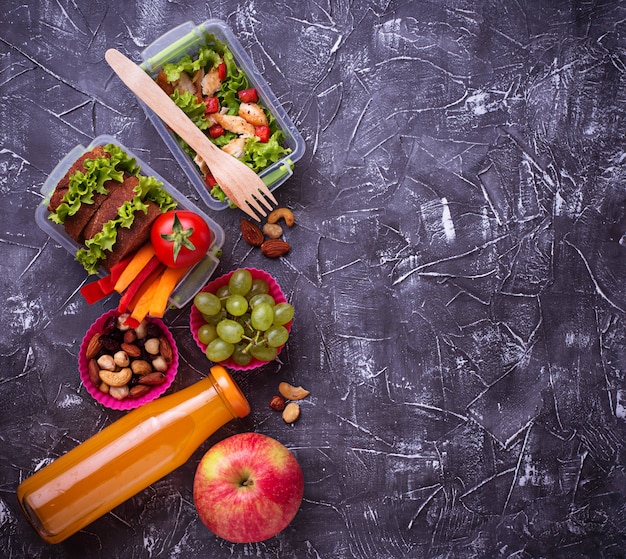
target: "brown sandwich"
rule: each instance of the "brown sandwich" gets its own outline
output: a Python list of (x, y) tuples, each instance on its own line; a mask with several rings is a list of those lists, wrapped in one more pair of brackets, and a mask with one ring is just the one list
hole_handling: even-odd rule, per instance
[(140, 166), (117, 145), (108, 144), (104, 146), (97, 146), (77, 159), (60, 181), (51, 196), (48, 206), (50, 220), (63, 225), (68, 235), (80, 245), (76, 257), (89, 273), (97, 273), (101, 267), (106, 271), (135, 252), (149, 240), (151, 224), (162, 213), (176, 207), (176, 203), (156, 178), (140, 174)]

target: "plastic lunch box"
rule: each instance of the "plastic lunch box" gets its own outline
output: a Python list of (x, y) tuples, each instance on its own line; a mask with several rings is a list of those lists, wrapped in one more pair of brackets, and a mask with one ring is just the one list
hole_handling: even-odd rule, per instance
[(68, 171), (74, 162), (82, 155), (97, 146), (111, 143), (115, 144), (125, 151), (130, 157), (134, 157), (141, 169), (141, 174), (154, 177), (163, 183), (163, 187), (167, 190), (178, 203), (179, 208), (192, 211), (202, 216), (211, 229), (214, 235), (213, 242), (206, 255), (199, 263), (192, 267), (180, 282), (170, 297), (170, 304), (176, 308), (180, 308), (187, 304), (207, 282), (219, 264), (218, 256), (224, 243), (224, 230), (215, 222), (132, 152), (112, 137), (105, 135), (101, 135), (96, 138), (86, 147), (78, 145), (63, 158), (49, 175), (42, 188), (43, 199), (36, 210), (35, 219), (40, 228), (70, 252), (74, 256), (80, 246), (66, 232), (63, 225), (57, 224), (48, 219), (49, 212), (47, 208), (50, 198), (58, 183)]
[[(187, 22), (171, 30), (149, 45), (141, 54), (142, 60), (141, 67), (154, 78), (165, 63), (177, 61), (187, 54), (194, 56), (205, 41), (205, 34), (212, 34), (230, 48), (237, 64), (247, 76), (251, 86), (255, 87), (262, 102), (274, 116), (285, 137), (285, 144), (292, 152), (263, 171), (260, 176), (271, 192), (285, 182), (293, 173), (293, 166), (303, 156), (305, 149), (304, 140), (292, 122), (267, 83), (228, 26), (220, 20), (212, 19), (196, 26), (193, 22)], [(202, 175), (194, 161), (182, 150), (173, 134), (152, 110), (140, 102), (146, 114), (207, 206), (214, 210), (222, 210), (228, 207), (228, 203), (218, 201), (210, 195)]]

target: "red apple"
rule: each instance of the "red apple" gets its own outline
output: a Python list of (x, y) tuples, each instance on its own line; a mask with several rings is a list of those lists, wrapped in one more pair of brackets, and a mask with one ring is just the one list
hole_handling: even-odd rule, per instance
[(262, 541), (274, 536), (287, 527), (297, 513), (303, 498), (304, 482), (302, 471), (294, 455), (278, 441), (265, 435), (257, 433), (241, 433), (223, 440), (208, 450), (199, 463), (194, 479), (193, 494), (195, 506), (202, 522), (217, 536), (234, 543), (246, 543)]

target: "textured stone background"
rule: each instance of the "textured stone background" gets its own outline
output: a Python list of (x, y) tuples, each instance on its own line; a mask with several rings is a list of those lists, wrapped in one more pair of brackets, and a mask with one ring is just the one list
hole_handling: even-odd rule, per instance
[[(9, 558), (198, 558), (202, 557), (527, 559), (554, 558), (617, 558), (626, 556), (626, 361), (625, 342), (626, 278), (626, 5), (617, 1), (471, 0), (327, 2), (221, 1), (4, 1), (0, 16), (0, 289), (5, 299), (0, 308), (0, 555)], [(19, 481), (120, 416), (95, 404), (81, 385), (76, 368), (77, 346), (91, 321), (117, 303), (115, 298), (89, 308), (77, 292), (87, 276), (69, 254), (38, 229), (33, 218), (46, 177), (68, 150), (101, 134), (113, 135), (189, 196), (198, 199), (136, 101), (103, 61), (105, 49), (115, 46), (137, 61), (146, 46), (177, 24), (216, 17), (230, 25), (306, 139), (307, 151), (291, 179), (277, 191), (281, 204), (294, 208), (297, 224), (287, 235), (293, 251), (279, 261), (267, 260), (239, 239), (239, 211), (211, 212), (227, 233), (218, 275), (243, 265), (263, 268), (275, 276), (296, 307), (296, 322), (282, 359), (251, 374), (235, 374), (254, 409), (247, 419), (229, 424), (204, 444), (188, 463), (62, 544), (53, 547), (40, 541), (19, 512), (14, 493)], [(210, 534), (198, 520), (192, 503), (192, 480), (197, 462), (213, 442), (248, 429), (280, 439), (299, 458), (306, 480), (304, 504), (292, 524), (276, 538), (254, 545), (230, 545)], [(184, 359), (174, 391), (202, 377), (209, 367), (188, 333), (189, 308), (167, 314)], [(282, 379), (311, 388), (299, 422), (289, 427), (266, 405)]]

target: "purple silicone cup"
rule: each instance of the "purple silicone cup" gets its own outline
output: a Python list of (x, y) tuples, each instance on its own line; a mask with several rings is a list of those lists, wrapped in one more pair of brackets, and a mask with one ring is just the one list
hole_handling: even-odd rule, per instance
[[(253, 268), (244, 268), (251, 273), (253, 279), (260, 279), (267, 282), (269, 289), (269, 293), (274, 299), (276, 303), (288, 302), (276, 280), (269, 274), (265, 271)], [(205, 322), (202, 315), (192, 303), (190, 317), (190, 327), (193, 338), (203, 354), (206, 352), (206, 345), (201, 342), (198, 338), (198, 330)], [(255, 369), (268, 363), (267, 361), (263, 361), (253, 358), (249, 364), (244, 366), (237, 364), (230, 358), (219, 363), (219, 364), (233, 370), (244, 371)], [(209, 282), (201, 291), (214, 293), (222, 286), (228, 284), (229, 279), (236, 270), (234, 270)], [(291, 332), (292, 320), (284, 326), (289, 331)], [(279, 355), (284, 346), (279, 346), (277, 355)]]
[(123, 400), (118, 400), (103, 392), (90, 380), (88, 372), (88, 361), (86, 357), (87, 346), (94, 334), (101, 332), (106, 322), (110, 317), (119, 315), (118, 310), (111, 310), (103, 315), (94, 322), (85, 335), (81, 343), (78, 362), (80, 377), (89, 394), (98, 402), (104, 406), (115, 410), (124, 411), (137, 408), (160, 397), (171, 385), (177, 373), (179, 359), (177, 347), (170, 331), (160, 319), (148, 317), (147, 320), (158, 325), (162, 334), (168, 341), (172, 349), (173, 357), (169, 367), (166, 372), (166, 381), (160, 385), (155, 386), (145, 395), (139, 398), (127, 398)]

